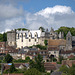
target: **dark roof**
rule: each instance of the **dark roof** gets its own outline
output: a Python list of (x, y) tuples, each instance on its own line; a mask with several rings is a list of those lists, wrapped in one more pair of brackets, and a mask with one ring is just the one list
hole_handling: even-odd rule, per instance
[(23, 49), (19, 51), (18, 54), (25, 54), (27, 52), (23, 50), (25, 49)]
[(52, 72), (51, 75), (62, 75), (62, 72), (58, 71), (60, 72)]
[(66, 54), (75, 53), (75, 50), (69, 50), (65, 51), (61, 51), (61, 54)]
[(48, 46), (48, 50), (52, 51), (55, 50), (59, 50), (59, 48), (55, 46), (54, 48), (54, 46), (50, 46), (49, 48)]

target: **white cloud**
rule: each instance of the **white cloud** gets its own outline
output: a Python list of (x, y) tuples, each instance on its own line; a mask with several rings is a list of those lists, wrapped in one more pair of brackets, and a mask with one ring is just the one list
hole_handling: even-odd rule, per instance
[(36, 15), (40, 15), (45, 17), (49, 17), (49, 15), (59, 14), (57, 13), (62, 14), (69, 14), (73, 13), (73, 12), (70, 7), (57, 5), (55, 6), (51, 8), (52, 7), (48, 7), (44, 9), (43, 9), (35, 14)]
[(32, 29), (37, 29), (41, 26), (44, 26), (42, 27), (50, 29), (50, 27), (54, 27), (52, 28), (56, 29), (62, 26), (75, 27), (75, 12), (70, 8), (72, 7), (65, 6), (57, 5), (53, 7), (48, 7), (37, 12), (32, 14), (33, 13), (28, 12), (24, 12), (26, 11), (24, 10), (20, 7), (20, 8), (15, 7), (12, 5), (3, 5), (5, 6), (1, 5), (0, 6), (0, 11), (1, 9), (0, 14), (0, 18), (1, 16), (0, 21), (0, 32), (6, 31), (11, 29), (18, 28), (24, 28), (22, 27)]
[(27, 23), (29, 26), (29, 28), (34, 29), (40, 27), (38, 26), (42, 26), (46, 28), (50, 28), (51, 26), (55, 29), (60, 28), (58, 27), (62, 26), (75, 27), (75, 12), (70, 8), (72, 7), (65, 6), (57, 5), (53, 7), (48, 7), (44, 9), (40, 10), (40, 11), (33, 14), (28, 14), (26, 18)]
[(2, 19), (6, 19), (16, 17), (25, 15), (22, 13), (24, 13), (23, 9), (20, 7), (21, 8), (17, 8), (11, 5), (2, 5), (4, 4), (0, 5), (0, 18)]

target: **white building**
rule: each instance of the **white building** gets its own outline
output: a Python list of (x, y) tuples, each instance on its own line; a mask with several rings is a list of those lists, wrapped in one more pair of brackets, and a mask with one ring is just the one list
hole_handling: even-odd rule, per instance
[(42, 34), (41, 30), (32, 30), (28, 31), (16, 31), (16, 40), (17, 48), (21, 48), (22, 47), (35, 45), (40, 44), (39, 41), (40, 36), (41, 38), (41, 32)]

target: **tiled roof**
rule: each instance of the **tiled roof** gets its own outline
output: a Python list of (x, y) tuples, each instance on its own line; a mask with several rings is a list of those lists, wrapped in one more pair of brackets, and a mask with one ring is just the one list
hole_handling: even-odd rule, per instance
[(45, 63), (44, 64), (45, 70), (48, 71), (52, 70), (56, 70), (56, 66), (55, 63), (47, 62)]
[(52, 47), (48, 47), (48, 50), (51, 50), (49, 51), (54, 50), (59, 50), (59, 48), (55, 46), (56, 47), (50, 46)]
[(68, 54), (75, 53), (75, 50), (69, 50), (65, 51), (61, 51), (61, 54)]
[(66, 40), (62, 39), (49, 39), (48, 42), (48, 46), (65, 46), (66, 44)]
[(62, 65), (68, 65), (70, 67), (73, 65), (71, 64), (75, 64), (75, 60), (63, 60), (62, 63)]

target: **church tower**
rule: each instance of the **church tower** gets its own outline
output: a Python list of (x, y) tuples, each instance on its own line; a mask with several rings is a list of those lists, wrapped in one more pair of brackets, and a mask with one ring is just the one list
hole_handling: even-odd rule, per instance
[(66, 49), (64, 50), (72, 50), (72, 36), (70, 30), (66, 36)]
[(54, 37), (55, 33), (53, 28), (51, 26), (50, 35), (50, 39), (54, 39)]

